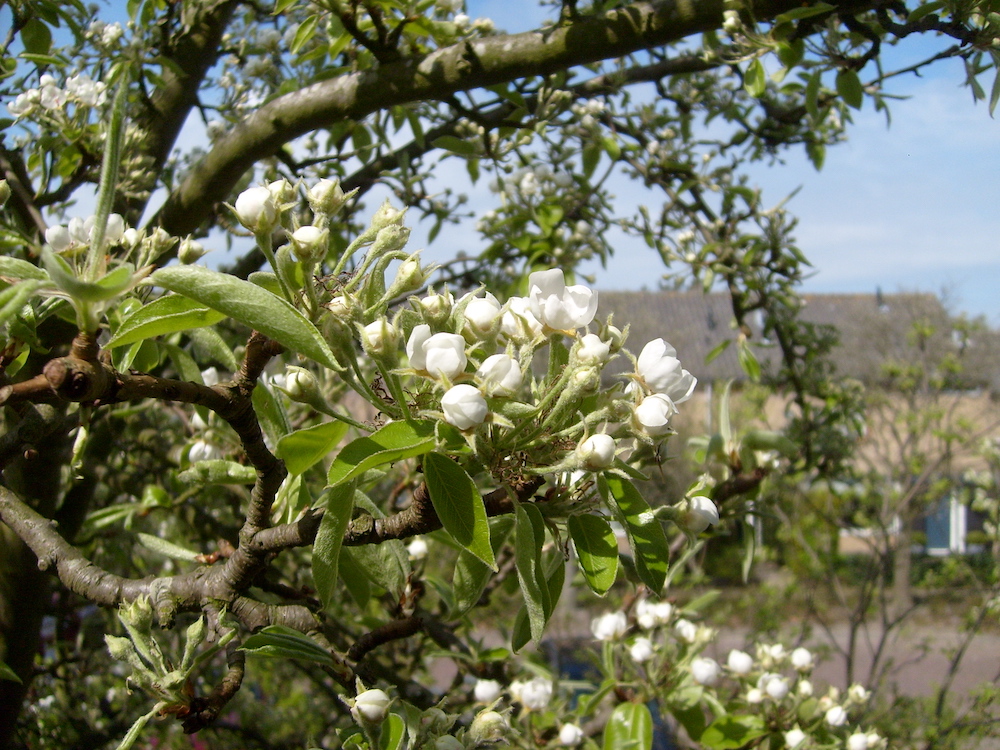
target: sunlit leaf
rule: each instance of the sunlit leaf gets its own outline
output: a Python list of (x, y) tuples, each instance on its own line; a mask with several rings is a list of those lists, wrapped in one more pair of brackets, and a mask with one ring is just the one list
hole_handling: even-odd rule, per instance
[(432, 504), (445, 530), (464, 548), (495, 570), (496, 565), (490, 540), (490, 530), (483, 500), (474, 482), (459, 464), (445, 455), (431, 452), (425, 455), (423, 461), (423, 470)]
[(332, 486), (359, 476), (369, 469), (429, 452), (434, 447), (434, 421), (427, 420), (419, 422), (391, 422), (370, 435), (354, 440), (341, 450), (331, 467), (328, 476), (328, 483)]

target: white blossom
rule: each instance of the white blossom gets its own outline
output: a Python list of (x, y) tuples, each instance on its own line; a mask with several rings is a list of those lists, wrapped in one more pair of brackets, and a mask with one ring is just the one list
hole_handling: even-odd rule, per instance
[(445, 421), (461, 430), (467, 430), (481, 424), (485, 419), (488, 413), (488, 407), (482, 393), (476, 387), (466, 384), (459, 384), (449, 389), (442, 398), (441, 403)]
[(683, 509), (680, 524), (685, 530), (693, 534), (700, 534), (710, 526), (718, 523), (720, 519), (717, 506), (710, 498), (703, 496), (693, 496), (686, 499), (682, 505)]
[(473, 296), (469, 300), (464, 312), (466, 321), (472, 331), (478, 336), (486, 335), (492, 332), (501, 315), (501, 306), (493, 294), (486, 293), (484, 297)]
[(610, 435), (598, 433), (588, 437), (577, 446), (576, 453), (582, 467), (591, 471), (598, 471), (612, 465), (615, 457), (616, 442)]
[(847, 723), (848, 719), (847, 713), (843, 707), (838, 705), (834, 705), (826, 711), (824, 719), (827, 724), (832, 727), (839, 727), (844, 725)]
[(366, 353), (374, 356), (386, 354), (394, 350), (398, 343), (398, 332), (390, 322), (384, 319), (379, 319), (363, 327), (361, 334), (361, 342)]
[(423, 538), (418, 536), (413, 539), (407, 546), (408, 559), (416, 561), (425, 559), (429, 551), (428, 543)]
[(480, 679), (476, 681), (473, 692), (476, 701), (489, 704), (496, 700), (501, 694), (502, 687), (498, 681), (490, 679)]
[(550, 328), (557, 330), (571, 330), (589, 325), (596, 313), (598, 298), (597, 292), (582, 285), (566, 286), (563, 270), (557, 268), (545, 271), (535, 272), (529, 275), (529, 298), (531, 310), (535, 317)]
[(673, 614), (673, 607), (668, 601), (655, 602), (649, 599), (641, 599), (636, 606), (636, 618), (639, 626), (647, 630), (659, 626), (668, 624)]
[(803, 730), (796, 726), (792, 729), (785, 732), (784, 737), (785, 743), (789, 750), (793, 750), (802, 744), (806, 740), (807, 736)]
[(754, 705), (762, 703), (764, 699), (764, 693), (758, 688), (752, 688), (747, 691), (746, 698), (747, 702)]
[(846, 741), (846, 746), (847, 750), (868, 750), (869, 744), (869, 738), (867, 733), (856, 732), (850, 735)]
[(577, 724), (564, 724), (561, 728), (559, 734), (559, 744), (563, 746), (575, 747), (582, 743), (585, 736), (584, 732)]
[(690, 373), (682, 368), (675, 349), (661, 338), (657, 338), (645, 345), (637, 360), (636, 372), (651, 392), (664, 395), (675, 405), (689, 400), (698, 381)]
[(633, 661), (640, 663), (647, 661), (654, 655), (654, 647), (652, 642), (648, 637), (640, 636), (635, 639), (629, 649), (629, 654)]
[(585, 364), (599, 366), (604, 364), (608, 359), (610, 352), (610, 347), (608, 343), (601, 340), (597, 334), (588, 333), (580, 339), (575, 350), (577, 360)]
[(234, 207), (238, 219), (244, 227), (255, 233), (266, 233), (271, 231), (275, 225), (278, 214), (278, 209), (272, 192), (266, 187), (256, 186), (243, 191), (237, 198)]
[(197, 440), (190, 448), (188, 454), (188, 460), (192, 463), (205, 460), (212, 460), (222, 458), (221, 450), (216, 446), (209, 443), (204, 440)]
[(370, 689), (359, 694), (355, 699), (351, 708), (351, 714), (358, 722), (373, 725), (381, 724), (387, 716), (391, 700), (385, 692), (379, 689)]
[(718, 683), (720, 675), (720, 668), (717, 662), (713, 659), (706, 657), (700, 657), (693, 660), (691, 664), (691, 671), (694, 681), (699, 684), (711, 687)]
[(864, 703), (869, 699), (870, 695), (869, 691), (860, 684), (855, 683), (850, 686), (847, 693), (849, 701), (853, 703)]
[(627, 629), (627, 620), (624, 612), (618, 611), (613, 612), (608, 612), (592, 620), (591, 625), (591, 630), (595, 638), (602, 641), (613, 641), (622, 637), (625, 633)]
[(520, 388), (522, 381), (521, 369), (516, 361), (506, 354), (495, 354), (485, 359), (477, 371), (476, 376), (484, 393), (489, 396), (511, 396)]
[(793, 668), (800, 672), (807, 672), (812, 670), (814, 666), (814, 659), (812, 653), (807, 649), (803, 647), (798, 647), (792, 651), (790, 659)]
[(693, 623), (686, 619), (680, 619), (675, 623), (674, 628), (675, 632), (680, 639), (688, 643), (694, 643), (698, 637), (698, 627)]
[(749, 654), (741, 650), (734, 649), (729, 652), (727, 660), (727, 666), (729, 670), (738, 675), (746, 675), (750, 673), (753, 667), (753, 659)]
[(529, 342), (541, 334), (544, 327), (531, 311), (530, 300), (524, 297), (512, 297), (508, 301), (501, 318), (501, 332), (515, 343), (524, 343)]
[(414, 327), (407, 342), (406, 349), (410, 365), (415, 370), (426, 372), (435, 377), (452, 380), (465, 370), (467, 362), (464, 338), (458, 334), (444, 333), (431, 334), (429, 325), (421, 324)]
[(669, 423), (670, 418), (677, 413), (676, 408), (671, 400), (663, 394), (654, 394), (644, 398), (634, 409), (633, 415), (640, 431), (651, 437), (659, 437), (669, 434), (672, 430)]
[(539, 711), (544, 710), (548, 705), (551, 699), (553, 692), (553, 687), (551, 681), (540, 677), (536, 677), (521, 686), (520, 695), (520, 701), (526, 710)]
[(765, 673), (758, 682), (758, 687), (774, 700), (780, 700), (786, 697), (789, 692), (789, 682), (787, 678), (783, 676), (771, 673)]

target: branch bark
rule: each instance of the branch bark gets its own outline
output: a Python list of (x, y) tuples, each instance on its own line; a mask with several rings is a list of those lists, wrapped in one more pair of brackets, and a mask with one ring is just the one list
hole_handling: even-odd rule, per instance
[[(552, 28), (457, 43), (420, 58), (410, 58), (322, 81), (268, 102), (223, 137), (171, 195), (153, 221), (178, 237), (194, 231), (208, 218), (214, 204), (224, 199), (242, 176), (257, 160), (272, 155), (284, 144), (301, 135), (345, 119), (360, 119), (380, 109), (417, 101), (442, 99), (456, 93), (532, 76), (543, 76), (568, 68), (623, 56), (672, 42), (721, 26), (723, 0), (658, 0), (654, 2), (637, 2), (594, 17), (586, 17)], [(757, 19), (767, 19), (802, 5), (798, 0), (762, 0), (753, 6)], [(860, 10), (872, 4), (852, 0), (838, 6), (845, 11)]]

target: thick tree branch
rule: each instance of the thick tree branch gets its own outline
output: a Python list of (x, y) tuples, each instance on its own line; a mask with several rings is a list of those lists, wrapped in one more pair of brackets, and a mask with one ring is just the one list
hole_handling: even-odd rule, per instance
[[(197, 229), (209, 216), (213, 205), (226, 197), (243, 174), (258, 160), (276, 152), (282, 145), (303, 134), (345, 119), (359, 120), (376, 111), (408, 102), (438, 99), (460, 92), (531, 76), (543, 76), (567, 68), (614, 58), (672, 42), (721, 26), (723, 0), (659, 0), (655, 2), (637, 2), (595, 17), (583, 18), (563, 26), (512, 35), (503, 35), (454, 44), (420, 58), (400, 61), (322, 81), (268, 102), (229, 131), (168, 199), (155, 220), (173, 235), (185, 235)], [(766, 19), (801, 5), (797, 0), (762, 0), (753, 7), (758, 19)], [(840, 4), (841, 10), (862, 9), (872, 4), (855, 0)]]

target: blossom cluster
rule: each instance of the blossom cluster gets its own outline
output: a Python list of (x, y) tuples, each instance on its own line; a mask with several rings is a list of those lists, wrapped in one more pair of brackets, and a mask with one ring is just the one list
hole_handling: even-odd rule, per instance
[[(875, 732), (864, 729), (851, 719), (869, 702), (870, 694), (862, 685), (853, 684), (844, 693), (832, 685), (820, 696), (811, 679), (816, 662), (813, 652), (802, 646), (790, 650), (780, 643), (759, 643), (752, 650), (731, 649), (723, 664), (705, 653), (714, 643), (717, 632), (688, 618), (694, 615), (665, 601), (640, 599), (629, 616), (623, 610), (608, 612), (592, 620), (591, 629), (595, 638), (626, 650), (630, 658), (622, 664), (632, 666), (634, 680), (655, 679), (677, 690), (693, 685), (704, 697), (699, 702), (717, 714), (721, 706), (762, 717), (767, 727), (780, 728), (787, 748), (805, 748), (816, 744), (845, 747), (849, 750), (882, 750), (887, 742)], [(841, 738), (834, 744), (829, 744), (832, 738)], [(671, 674), (663, 678), (663, 669)]]
[(61, 114), (68, 105), (75, 105), (80, 108), (94, 108), (102, 106), (107, 100), (106, 84), (99, 81), (94, 81), (84, 74), (71, 76), (61, 85), (51, 74), (43, 74), (40, 79), (38, 88), (31, 88), (18, 95), (14, 100), (7, 105), (8, 111), (17, 118), (25, 117), (38, 110), (42, 110), (51, 115)]

